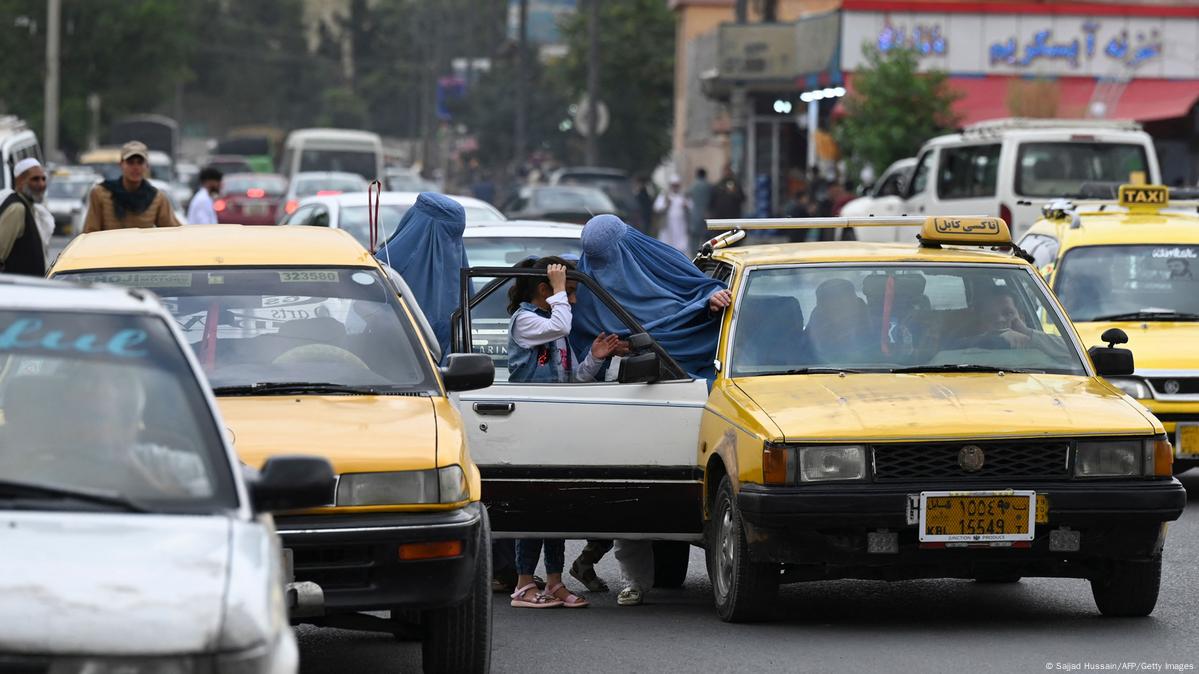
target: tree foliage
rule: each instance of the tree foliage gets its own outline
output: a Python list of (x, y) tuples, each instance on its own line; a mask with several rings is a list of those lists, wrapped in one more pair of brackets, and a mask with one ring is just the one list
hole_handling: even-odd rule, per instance
[(846, 116), (836, 124), (834, 133), (855, 174), (858, 167), (870, 163), (879, 173), (893, 161), (915, 155), (925, 140), (954, 128), (958, 122), (951, 105), (960, 96), (949, 87), (947, 74), (937, 71), (920, 73), (917, 53), (910, 49), (894, 49), (884, 54), (871, 44), (863, 47), (867, 65), (855, 72), (853, 82), (854, 92), (844, 99)]

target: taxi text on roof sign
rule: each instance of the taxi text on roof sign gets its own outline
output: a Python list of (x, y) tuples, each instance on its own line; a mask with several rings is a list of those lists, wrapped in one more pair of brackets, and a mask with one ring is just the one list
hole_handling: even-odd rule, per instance
[(1131, 211), (1141, 211), (1154, 212), (1169, 205), (1169, 191), (1166, 186), (1154, 185), (1133, 185), (1128, 184), (1120, 186), (1118, 194), (1119, 204), (1127, 208)]
[(929, 217), (924, 224), (920, 236), (921, 242), (925, 244), (990, 245), (1004, 245), (1012, 243), (1007, 223), (1000, 218), (990, 217), (969, 217), (947, 216), (945, 217)]

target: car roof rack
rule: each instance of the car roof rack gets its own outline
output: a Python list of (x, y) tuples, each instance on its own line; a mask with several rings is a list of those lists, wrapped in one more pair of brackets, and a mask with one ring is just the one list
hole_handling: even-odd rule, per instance
[(1090, 129), (1110, 131), (1139, 131), (1143, 129), (1142, 125), (1134, 120), (1057, 119), (1027, 118), (1015, 117), (976, 122), (962, 128), (962, 135), (992, 135), (1011, 130), (1062, 129)]

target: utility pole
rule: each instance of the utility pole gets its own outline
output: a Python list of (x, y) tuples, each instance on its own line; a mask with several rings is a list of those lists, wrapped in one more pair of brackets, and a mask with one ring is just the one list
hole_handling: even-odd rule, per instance
[(514, 168), (518, 169), (522, 165), (526, 155), (527, 133), (527, 22), (528, 0), (520, 0), (518, 11), (518, 26), (516, 100), (514, 139)]
[(44, 155), (47, 160), (51, 160), (58, 155), (59, 101), (60, 30), (61, 20), (61, 0), (48, 0), (47, 9), (46, 75), (44, 93), (44, 125), (42, 142)]
[[(731, 122), (730, 157), (731, 170), (741, 184), (745, 187), (745, 156), (747, 129), (749, 121), (747, 95), (744, 83), (740, 81), (735, 81), (732, 86), (730, 105)], [(737, 25), (746, 24), (748, 20), (747, 0), (736, 0), (735, 7), (735, 18)]]
[(589, 40), (588, 55), (587, 90), (588, 107), (586, 111), (587, 129), (585, 152), (585, 163), (590, 166), (598, 165), (598, 141), (599, 78), (598, 17), (600, 0), (588, 0), (588, 36)]

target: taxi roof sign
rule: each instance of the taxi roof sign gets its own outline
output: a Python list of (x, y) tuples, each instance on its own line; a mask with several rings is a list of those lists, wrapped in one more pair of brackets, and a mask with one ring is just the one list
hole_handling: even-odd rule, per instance
[(1169, 206), (1169, 188), (1162, 185), (1140, 185), (1126, 184), (1119, 187), (1118, 196), (1118, 203), (1132, 212), (1156, 212), (1161, 209)]
[(1005, 246), (1011, 244), (1010, 232), (1007, 224), (1003, 219), (989, 216), (935, 216), (927, 218), (918, 237), (924, 246), (944, 244), (959, 245)]

